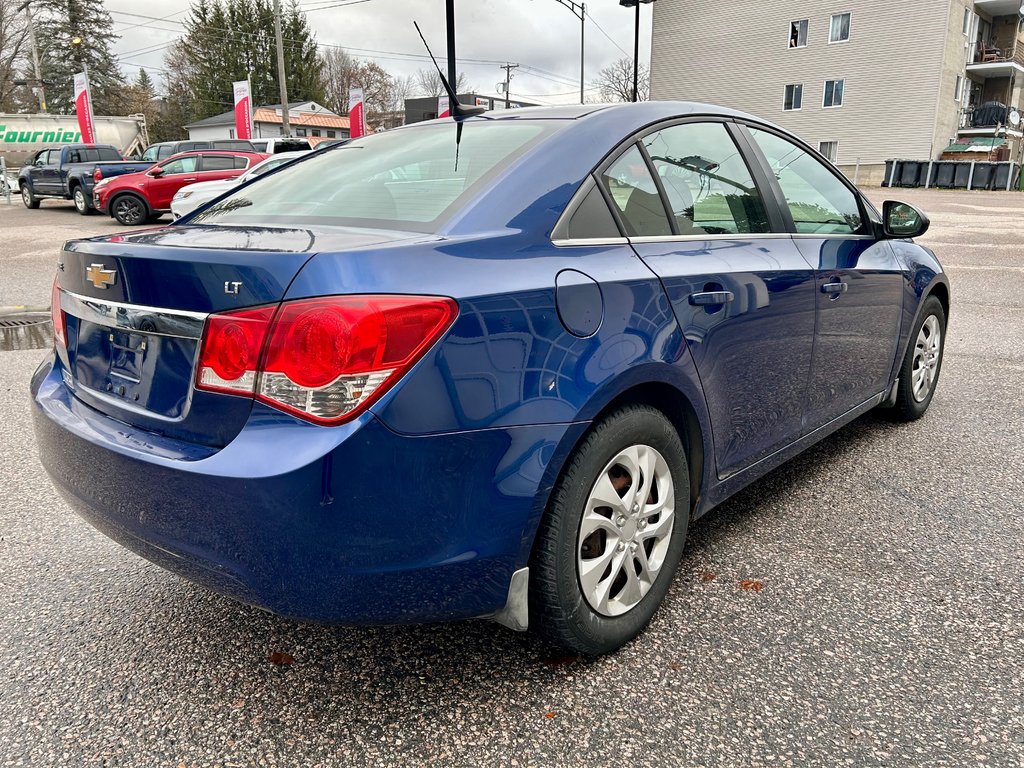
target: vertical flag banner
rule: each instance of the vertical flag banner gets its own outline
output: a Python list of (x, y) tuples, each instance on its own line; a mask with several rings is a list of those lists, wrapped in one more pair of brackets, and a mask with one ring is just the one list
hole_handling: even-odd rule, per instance
[(248, 80), (233, 82), (235, 125), (236, 139), (252, 139), (252, 113), (250, 84)]
[(364, 110), (364, 97), (362, 88), (356, 87), (350, 88), (349, 104), (350, 138), (358, 138), (367, 134)]
[(437, 118), (451, 117), (449, 98), (446, 94), (438, 97)]
[(90, 89), (87, 74), (83, 72), (74, 74), (75, 102), (76, 114), (83, 143), (95, 143), (96, 139)]

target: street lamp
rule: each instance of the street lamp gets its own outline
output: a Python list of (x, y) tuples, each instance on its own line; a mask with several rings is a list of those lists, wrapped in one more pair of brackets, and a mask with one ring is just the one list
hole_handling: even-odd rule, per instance
[(585, 77), (584, 64), (586, 7), (584, 3), (578, 3), (573, 0), (555, 0), (573, 12), (581, 22), (580, 47), (580, 103), (584, 104), (584, 89)]
[(653, 3), (656, 0), (619, 0), (620, 6), (628, 8), (635, 7), (634, 63), (633, 74), (632, 102), (638, 102), (638, 73), (639, 39), (640, 5)]

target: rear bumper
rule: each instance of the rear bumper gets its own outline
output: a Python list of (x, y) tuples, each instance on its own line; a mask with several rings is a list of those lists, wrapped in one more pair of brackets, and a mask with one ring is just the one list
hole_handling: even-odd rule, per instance
[(550, 486), (548, 466), (569, 431), (582, 431), (583, 425), (546, 425), (418, 437), (398, 436), (371, 414), (338, 428), (316, 427), (258, 404), (240, 435), (219, 452), (169, 440), (112, 420), (76, 400), (49, 359), (37, 370), (32, 383), (34, 424), (42, 462), (61, 494), (83, 518), (124, 546), (171, 571), (228, 596), (293, 618), (343, 624), (421, 622), (491, 615), (505, 605), (512, 573), (527, 562), (534, 532)]

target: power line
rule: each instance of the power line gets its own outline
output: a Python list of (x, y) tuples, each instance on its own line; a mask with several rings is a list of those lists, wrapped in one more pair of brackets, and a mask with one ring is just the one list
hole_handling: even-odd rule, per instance
[(587, 19), (592, 22), (597, 29), (621, 52), (628, 57), (632, 55), (622, 48), (598, 23), (594, 18), (593, 15), (588, 15)]

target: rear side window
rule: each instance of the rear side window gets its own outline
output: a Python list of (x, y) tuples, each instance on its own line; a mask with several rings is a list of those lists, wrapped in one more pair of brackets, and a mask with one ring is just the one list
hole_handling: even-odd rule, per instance
[(602, 174), (601, 181), (619, 212), (628, 236), (663, 236), (673, 234), (658, 188), (639, 149), (634, 145), (627, 150)]
[(244, 169), (248, 167), (248, 159), (244, 157), (237, 156), (233, 158), (233, 167), (236, 169)]
[(281, 169), (274, 177), (274, 184), (256, 183), (237, 191), (200, 213), (194, 221), (203, 223), (326, 224), (432, 231), (435, 223), (458, 206), (470, 201), (479, 188), (559, 125), (553, 121), (512, 121), (429, 124), (367, 136), (334, 151), (316, 154), (306, 161)]
[(122, 159), (119, 153), (115, 149), (109, 148), (100, 148), (92, 151), (97, 152), (97, 161), (118, 161)]
[(722, 123), (689, 123), (670, 127), (644, 137), (643, 142), (666, 193), (678, 233), (683, 235), (768, 233), (770, 229), (765, 206), (741, 153)]
[(857, 196), (820, 161), (793, 143), (769, 132), (751, 128), (750, 133), (764, 154), (776, 177), (794, 221), (796, 232), (804, 234), (845, 235), (858, 233), (863, 224)]
[(159, 147), (159, 159), (164, 159), (171, 156), (171, 155), (175, 154), (173, 145), (164, 145)]
[(621, 236), (617, 226), (601, 191), (597, 186), (593, 185), (587, 194), (569, 219), (566, 234), (569, 239), (598, 239), (617, 238)]
[(220, 155), (202, 155), (201, 171), (215, 171), (232, 170), (236, 168), (235, 161), (241, 159), (244, 163), (244, 158), (237, 158), (232, 156)]

